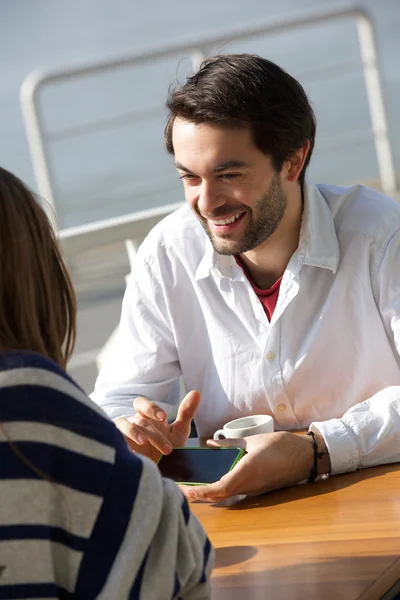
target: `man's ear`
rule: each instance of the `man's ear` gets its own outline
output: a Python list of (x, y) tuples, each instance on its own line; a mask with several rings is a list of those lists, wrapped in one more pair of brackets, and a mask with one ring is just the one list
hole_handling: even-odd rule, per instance
[(284, 163), (285, 179), (290, 183), (296, 182), (299, 177), (302, 170), (308, 154), (310, 146), (310, 142), (306, 140), (302, 147), (292, 154), (288, 160)]

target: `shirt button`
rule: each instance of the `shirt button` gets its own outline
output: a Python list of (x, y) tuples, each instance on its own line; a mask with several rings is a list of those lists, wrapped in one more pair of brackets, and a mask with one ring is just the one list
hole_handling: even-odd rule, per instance
[(269, 351), (265, 356), (266, 359), (270, 361), (274, 360), (275, 356), (275, 353), (271, 351)]
[(282, 403), (283, 404), (279, 404), (276, 408), (277, 411), (282, 412), (286, 410), (287, 409), (287, 405), (286, 405)]

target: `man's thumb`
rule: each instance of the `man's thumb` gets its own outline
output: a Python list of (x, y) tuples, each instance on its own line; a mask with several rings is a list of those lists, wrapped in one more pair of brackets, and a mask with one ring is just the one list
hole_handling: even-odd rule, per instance
[(175, 422), (181, 424), (186, 424), (190, 422), (195, 415), (197, 411), (198, 407), (200, 403), (200, 393), (193, 390), (186, 395), (180, 404)]

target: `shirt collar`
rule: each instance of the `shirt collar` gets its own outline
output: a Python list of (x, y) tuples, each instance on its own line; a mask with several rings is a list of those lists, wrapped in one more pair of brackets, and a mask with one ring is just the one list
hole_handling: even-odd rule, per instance
[(207, 237), (206, 244), (206, 249), (197, 269), (195, 279), (198, 280), (208, 277), (213, 270), (221, 277), (227, 277), (233, 280), (239, 280), (244, 278), (243, 271), (238, 266), (233, 256), (227, 255), (221, 255), (215, 252), (209, 239)]
[[(304, 187), (304, 209), (300, 235), (299, 245), (296, 253), (298, 257), (297, 265), (300, 269), (303, 264), (328, 269), (335, 273), (339, 263), (339, 246), (334, 226), (333, 217), (326, 200), (316, 185), (306, 181)], [(211, 242), (207, 238), (205, 252), (196, 271), (195, 279), (199, 280), (208, 277), (212, 271), (217, 271), (223, 277), (228, 277), (235, 281), (244, 279), (243, 271), (238, 266), (233, 256), (220, 255), (214, 251)]]
[(304, 257), (303, 264), (328, 269), (335, 273), (338, 267), (340, 255), (339, 245), (334, 225), (333, 216), (329, 207), (327, 201), (318, 188), (306, 180), (304, 187), (304, 209), (298, 250)]

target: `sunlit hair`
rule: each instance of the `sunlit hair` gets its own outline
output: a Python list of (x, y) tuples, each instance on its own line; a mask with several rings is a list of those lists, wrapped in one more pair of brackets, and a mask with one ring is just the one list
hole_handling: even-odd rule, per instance
[(76, 336), (76, 300), (72, 284), (58, 246), (53, 229), (45, 212), (33, 193), (15, 176), (0, 167), (0, 352), (19, 350), (35, 352), (50, 358), (65, 369), (74, 347)]
[(310, 147), (298, 181), (303, 182), (313, 149), (316, 132), (316, 122), (312, 107), (301, 84), (276, 64), (257, 55), (243, 54), (222, 54), (204, 60), (197, 72), (189, 77), (183, 85), (170, 91), (166, 104), (169, 114), (165, 130), (165, 142), (168, 153), (174, 154), (172, 137), (174, 121), (178, 118), (197, 124), (210, 124), (227, 128), (248, 128), (252, 136), (253, 142), (260, 151), (271, 157), (273, 165), (277, 172), (281, 171), (283, 164), (288, 159), (309, 140)]

